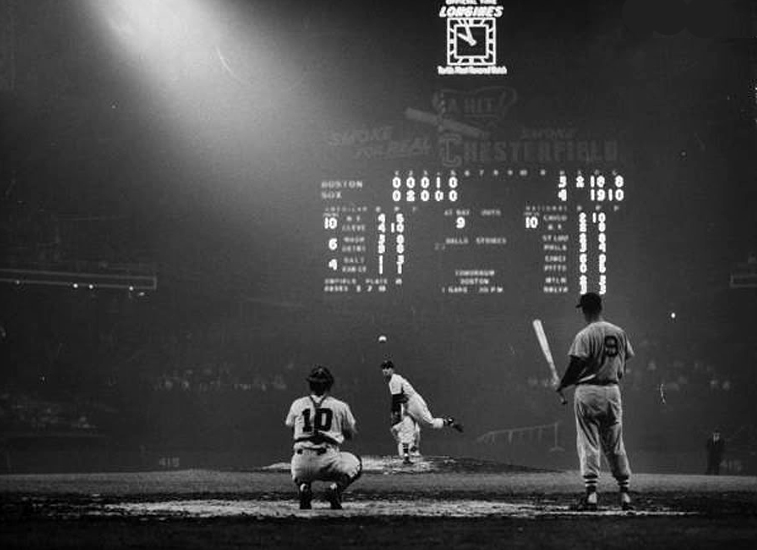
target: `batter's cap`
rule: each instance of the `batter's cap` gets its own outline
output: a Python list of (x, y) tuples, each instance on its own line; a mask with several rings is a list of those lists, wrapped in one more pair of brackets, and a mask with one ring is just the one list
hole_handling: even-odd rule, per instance
[(601, 310), (602, 306), (602, 299), (599, 294), (593, 292), (589, 292), (584, 294), (580, 296), (579, 302), (575, 307), (594, 311)]

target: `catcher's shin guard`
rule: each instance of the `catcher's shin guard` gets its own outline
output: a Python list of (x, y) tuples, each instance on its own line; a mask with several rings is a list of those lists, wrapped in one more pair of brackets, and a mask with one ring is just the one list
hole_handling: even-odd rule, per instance
[(308, 509), (312, 509), (312, 490), (310, 484), (303, 483), (298, 486), (299, 502), (299, 508), (303, 510)]
[(330, 504), (330, 508), (333, 510), (342, 510), (341, 498), (343, 489), (338, 483), (333, 483), (326, 489), (326, 499)]

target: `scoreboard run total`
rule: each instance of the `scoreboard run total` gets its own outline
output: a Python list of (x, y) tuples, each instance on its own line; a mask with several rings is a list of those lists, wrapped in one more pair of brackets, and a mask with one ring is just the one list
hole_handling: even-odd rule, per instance
[(567, 169), (422, 170), (396, 170), (366, 178), (321, 180), (319, 201), (322, 206), (322, 290), (325, 295), (342, 296), (419, 293), (462, 299), (474, 297), (497, 300), (526, 295), (563, 295), (594, 291), (604, 295), (612, 285), (613, 244), (622, 227), (628, 192), (622, 171)]

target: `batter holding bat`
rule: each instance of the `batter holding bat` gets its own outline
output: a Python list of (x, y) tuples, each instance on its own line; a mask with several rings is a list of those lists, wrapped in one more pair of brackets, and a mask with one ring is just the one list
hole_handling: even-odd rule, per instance
[[(552, 377), (552, 385), (556, 387), (560, 381), (554, 361), (551, 352), (544, 328), (541, 319), (535, 319), (532, 324), (541, 348), (550, 369)], [(568, 404), (561, 390), (558, 391), (562, 404)]]
[(600, 452), (603, 452), (619, 488), (621, 508), (625, 511), (631, 509), (629, 486), (631, 472), (622, 436), (622, 404), (619, 383), (625, 371), (625, 363), (635, 354), (624, 330), (618, 326), (604, 320), (602, 316), (602, 298), (594, 292), (581, 295), (577, 308), (581, 308), (587, 326), (576, 335), (569, 350), (570, 362), (565, 373), (556, 388), (558, 392), (575, 384), (574, 404), (577, 432), (577, 448), (586, 494), (575, 509), (592, 511), (597, 509), (597, 485), (600, 467)]

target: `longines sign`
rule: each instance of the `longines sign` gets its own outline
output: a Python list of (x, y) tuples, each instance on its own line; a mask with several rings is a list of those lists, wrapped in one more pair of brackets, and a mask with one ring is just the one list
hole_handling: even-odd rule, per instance
[(446, 19), (446, 66), (437, 66), (438, 75), (507, 75), (507, 67), (497, 65), (497, 20), (503, 15), (503, 7), (498, 5), (498, 0), (446, 0), (439, 12), (439, 17)]

